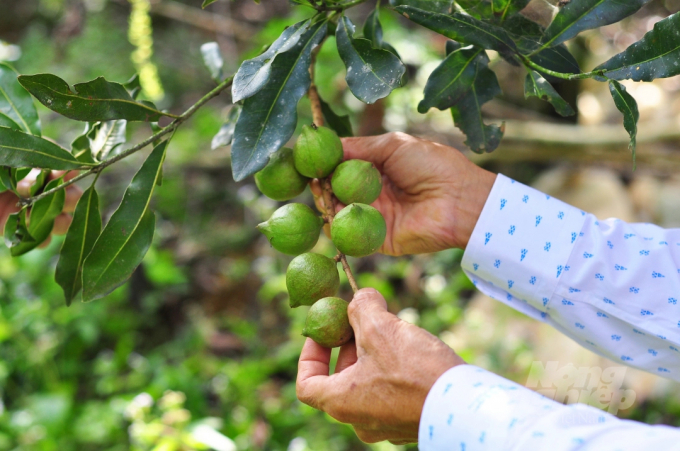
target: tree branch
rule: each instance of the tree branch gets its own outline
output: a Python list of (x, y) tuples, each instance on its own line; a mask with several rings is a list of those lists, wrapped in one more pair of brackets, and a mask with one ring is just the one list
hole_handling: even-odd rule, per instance
[(71, 185), (84, 178), (93, 174), (97, 174), (107, 167), (133, 154), (159, 139), (175, 130), (201, 107), (210, 100), (218, 95), (232, 84), (233, 76), (230, 76), (222, 82), (214, 89), (200, 99), (170, 124), (155, 134), (143, 141), (119, 154), (111, 158), (100, 163), (70, 180), (52, 189), (45, 191), (39, 195), (27, 198), (20, 198), (17, 206), (24, 207), (29, 206), (37, 201)]

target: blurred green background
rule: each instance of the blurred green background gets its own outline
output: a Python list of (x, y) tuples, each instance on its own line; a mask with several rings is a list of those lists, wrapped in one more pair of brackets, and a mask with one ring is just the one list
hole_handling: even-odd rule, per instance
[[(4, 246), (0, 251), (0, 450), (288, 450), (405, 450), (387, 443), (364, 445), (348, 427), (296, 401), (294, 383), (305, 311), (288, 309), (284, 272), (290, 258), (273, 251), (253, 227), (275, 211), (278, 204), (258, 194), (252, 180), (232, 182), (228, 148), (210, 150), (211, 141), (230, 109), (229, 96), (224, 94), (203, 108), (175, 134), (169, 149), (164, 181), (153, 201), (159, 220), (154, 245), (130, 282), (102, 300), (66, 307), (53, 275), (61, 239), (56, 237), (48, 248), (13, 260)], [(603, 217), (653, 221), (668, 227), (680, 227), (679, 173), (680, 81), (672, 79), (628, 86), (641, 108), (639, 168), (634, 173), (622, 126), (604, 86), (591, 81), (560, 83), (559, 90), (579, 111), (578, 117), (561, 121), (541, 102), (524, 102), (520, 71), (492, 55), (492, 64), (506, 93), (484, 109), (490, 118), (508, 121), (508, 139), (492, 157), (470, 157), (493, 171), (502, 172)], [(548, 328), (478, 294), (460, 270), (461, 250), (450, 250), (436, 254), (397, 258), (378, 256), (351, 261), (360, 286), (378, 288), (388, 300), (390, 310), (441, 337), (467, 360), (524, 384), (533, 361), (557, 360), (579, 366), (615, 367)], [(0, 0), (0, 59), (10, 62), (21, 74), (52, 72), (72, 84), (102, 76), (122, 83), (136, 72), (129, 32), (130, 1), (119, 0)], [(283, 28), (310, 13), (280, 0), (220, 1), (201, 11), (199, 0), (147, 0), (153, 25), (153, 54), (149, 62), (156, 67), (164, 94), (158, 106), (180, 113), (214, 86), (200, 58), (200, 44), (217, 40), (229, 72), (276, 38)], [(366, 107), (345, 90), (344, 71), (330, 38), (319, 55), (316, 77), (321, 94), (338, 112), (350, 114), (356, 134), (375, 134), (393, 130), (407, 131), (465, 149), (448, 112), (416, 113), (426, 77), (443, 57), (444, 39), (405, 24), (386, 9), (382, 15), (386, 37), (409, 66), (409, 84), (385, 100)], [(680, 9), (680, 0), (654, 1), (625, 22), (585, 33), (569, 44), (584, 67), (591, 67), (640, 38), (659, 19)], [(630, 369), (624, 387), (636, 390), (636, 403), (618, 415), (648, 422), (680, 425), (680, 391), (677, 384)], [(137, 155), (105, 170), (98, 183), (106, 220), (112, 212), (144, 155)], [(82, 126), (39, 107), (45, 135), (66, 146), (82, 131)], [(549, 125), (583, 137), (585, 144), (545, 143), (534, 137)], [(148, 125), (129, 126), (128, 141), (138, 141), (149, 135)], [(612, 142), (590, 147), (586, 139), (615, 129)], [(351, 11), (359, 25), (371, 9), (371, 2)], [(323, 237), (315, 250), (333, 256), (332, 244)], [(300, 124), (311, 120), (306, 99), (300, 103)], [(349, 300), (352, 292), (344, 279), (340, 295)], [(312, 204), (308, 191), (298, 200)]]

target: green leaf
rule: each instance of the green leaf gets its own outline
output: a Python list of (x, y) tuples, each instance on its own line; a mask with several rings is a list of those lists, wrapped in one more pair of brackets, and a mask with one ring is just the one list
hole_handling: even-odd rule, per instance
[(680, 74), (680, 32), (680, 11), (656, 23), (653, 29), (647, 33), (641, 40), (631, 45), (625, 50), (599, 66), (595, 70), (604, 70), (607, 78), (616, 80), (629, 79), (636, 81), (650, 81), (657, 78), (666, 78)]
[(28, 244), (36, 241), (31, 235), (26, 224), (26, 209), (23, 209), (16, 213), (10, 214), (5, 224), (4, 233), (4, 238), (5, 244), (8, 248), (12, 249), (24, 243)]
[(500, 18), (501, 21), (503, 21), (507, 18), (515, 15), (527, 6), (530, 0), (492, 0), (492, 8), (495, 15)]
[(484, 52), (475, 60), (476, 72), (475, 79), (466, 95), (461, 98), (451, 110), (455, 124), (467, 137), (466, 143), (475, 153), (491, 152), (497, 148), (503, 135), (504, 126), (486, 125), (483, 120), (481, 106), (501, 92), (496, 76), (488, 67), (489, 60)]
[(74, 139), (71, 145), (71, 153), (77, 160), (89, 164), (94, 164), (97, 162), (92, 155), (91, 146), (91, 140), (94, 134), (94, 126), (100, 123), (87, 123), (84, 132), (79, 136)]
[(319, 44), (326, 34), (327, 26), (324, 20), (312, 25), (293, 48), (277, 56), (272, 64), (271, 74), (267, 83), (258, 93), (244, 100), (243, 108), (236, 124), (231, 152), (232, 156), (232, 169), (235, 181), (239, 181), (257, 172), (266, 166), (269, 156), (283, 146), (294, 133), (297, 123), (297, 104), (309, 88), (311, 81), (309, 71), (312, 49)]
[(37, 136), (41, 136), (41, 129), (40, 122), (36, 108), (30, 95), (19, 83), (17, 79), (17, 73), (7, 64), (0, 62), (0, 113), (8, 117), (13, 121), (20, 126), (23, 131)]
[(508, 55), (516, 53), (517, 48), (507, 31), (501, 28), (460, 13), (455, 13), (448, 15), (425, 11), (407, 6), (400, 6), (395, 9), (410, 20), (458, 42), (476, 45), (488, 49), (492, 49)]
[(21, 75), (18, 79), (22, 86), (48, 108), (64, 116), (75, 120), (95, 122), (122, 119), (130, 121), (157, 121), (161, 116), (168, 115), (151, 107), (144, 103), (136, 102), (122, 84), (106, 81), (103, 77), (84, 83), (74, 85), (74, 92), (64, 80), (52, 74), (39, 74), (37, 75)]
[(609, 80), (609, 89), (618, 110), (623, 114), (624, 120), (624, 126), (630, 137), (629, 149), (632, 151), (634, 166), (635, 164), (637, 127), (637, 123), (639, 119), (639, 113), (637, 103), (634, 98), (630, 95), (622, 84), (614, 80)]
[(383, 40), (383, 31), (382, 26), (379, 19), (379, 3), (374, 10), (370, 13), (365, 22), (363, 28), (363, 35), (365, 39), (370, 40), (374, 48), (382, 48)]
[(118, 208), (113, 214), (84, 262), (82, 271), (83, 283), (82, 301), (87, 302), (104, 297), (127, 280), (142, 260), (152, 242), (155, 226), (155, 215), (149, 208), (150, 200), (160, 176), (168, 142), (167, 140), (155, 147), (137, 173), (128, 187)]
[(137, 99), (138, 96), (142, 89), (140, 79), (138, 74), (135, 74), (123, 85), (133, 99)]
[(390, 0), (390, 5), (394, 7), (405, 5), (406, 6), (411, 6), (425, 11), (429, 11), (447, 14), (453, 12), (453, 8), (454, 0)]
[(423, 114), (433, 107), (444, 110), (454, 106), (462, 97), (468, 93), (475, 79), (477, 71), (477, 65), (482, 63), (486, 56), (482, 47), (472, 47), (460, 48), (449, 53), (445, 60), (434, 70), (428, 79), (424, 91), (424, 99), (418, 104), (418, 111)]
[(338, 22), (336, 33), (336, 39), (338, 51), (347, 69), (346, 81), (350, 90), (357, 98), (366, 103), (373, 103), (379, 99), (384, 98), (401, 85), (401, 80), (406, 68), (397, 56), (386, 50), (374, 48), (369, 40), (361, 38), (353, 38), (355, 27), (347, 17), (343, 16)]
[(2, 113), (0, 113), (0, 127), (5, 127), (13, 129), (22, 131), (22, 130), (21, 126), (8, 116)]
[(202, 4), (202, 8), (204, 8), (210, 5), (211, 4), (216, 2), (218, 0), (204, 0)]
[(566, 5), (562, 7), (546, 30), (542, 42), (542, 48), (554, 46), (574, 37), (582, 31), (599, 27), (617, 22), (633, 14), (650, 1), (648, 0), (570, 0)]
[(18, 168), (27, 167), (60, 170), (65, 170), (80, 168), (83, 164), (75, 159), (68, 151), (57, 145), (45, 139), (5, 127), (0, 127), (0, 165)]
[(546, 101), (552, 104), (556, 112), (562, 116), (570, 116), (575, 114), (575, 112), (571, 106), (560, 96), (551, 84), (536, 71), (529, 71), (525, 80), (525, 99), (534, 96)]
[(279, 37), (266, 51), (254, 58), (247, 60), (242, 63), (234, 77), (232, 84), (232, 101), (235, 103), (252, 96), (261, 90), (265, 85), (269, 79), (272, 71), (272, 66), (277, 56), (294, 48), (309, 29), (312, 20), (304, 20), (293, 25), (285, 29)]
[(223, 80), (223, 69), (224, 63), (219, 46), (217, 42), (209, 42), (203, 44), (200, 48), (204, 64), (208, 69), (213, 80), (220, 82)]
[(16, 183), (11, 174), (11, 168), (3, 166), (0, 166), (0, 182), (4, 186), (5, 190), (10, 190), (16, 193)]
[(99, 210), (99, 199), (93, 183), (88, 190), (84, 192), (77, 205), (74, 213), (72, 222), (65, 237), (60, 253), (56, 269), (55, 280), (63, 289), (67, 305), (70, 305), (73, 299), (82, 288), (82, 269), (84, 260), (90, 253), (101, 231), (102, 222)]
[(101, 161), (105, 160), (120, 153), (122, 145), (126, 143), (126, 131), (127, 121), (122, 120), (101, 122), (94, 126), (88, 137), (90, 141), (91, 154), (96, 160)]
[(220, 147), (231, 144), (234, 134), (235, 127), (241, 112), (241, 107), (238, 105), (233, 105), (227, 116), (225, 121), (218, 132), (213, 138), (211, 144), (211, 149), (214, 150)]
[(477, 19), (494, 19), (494, 12), (492, 8), (492, 3), (488, 0), (457, 0), (456, 3), (465, 13)]
[(354, 136), (351, 123), (348, 115), (341, 116), (335, 113), (325, 101), (319, 97), (322, 111), (326, 123), (325, 125), (334, 130), (339, 137), (349, 137)]
[[(28, 230), (33, 240), (23, 240), (18, 244), (12, 247), (10, 251), (12, 256), (17, 256), (25, 254), (39, 245), (43, 242), (50, 236), (54, 223), (55, 218), (61, 214), (64, 208), (65, 196), (65, 190), (61, 189), (35, 202), (30, 211)], [(62, 183), (62, 179), (50, 181), (45, 188), (46, 191), (56, 187)]]
[(29, 191), (29, 195), (30, 197), (34, 196), (43, 189), (46, 181), (51, 172), (50, 170), (42, 170), (36, 177), (34, 183), (30, 186)]

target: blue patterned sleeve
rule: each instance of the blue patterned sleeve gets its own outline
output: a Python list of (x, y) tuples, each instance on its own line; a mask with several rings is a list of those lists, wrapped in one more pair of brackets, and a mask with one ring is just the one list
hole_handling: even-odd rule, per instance
[(612, 360), (621, 362), (672, 379), (680, 381), (680, 229), (665, 229), (649, 224), (631, 224), (615, 219), (598, 221), (595, 217), (529, 187), (499, 175), (476, 226), (463, 258), (463, 269), (480, 291), (536, 319), (546, 322), (589, 349)]
[(680, 429), (664, 426), (653, 426), (617, 418), (596, 408), (579, 404), (566, 406), (548, 399), (528, 389), (480, 368), (469, 365), (459, 365), (444, 373), (430, 390), (424, 406), (419, 428), (419, 451), (475, 451), (479, 450), (502, 451), (613, 451), (680, 450)]

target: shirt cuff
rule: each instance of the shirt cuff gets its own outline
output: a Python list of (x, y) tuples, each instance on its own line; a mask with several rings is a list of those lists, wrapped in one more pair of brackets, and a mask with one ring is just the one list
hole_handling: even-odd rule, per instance
[(505, 450), (510, 448), (524, 429), (532, 425), (536, 417), (565, 407), (564, 406), (513, 382), (478, 367), (464, 364), (452, 368), (443, 374), (432, 387), (425, 401), (419, 427), (419, 450), (424, 451), (467, 450), (477, 449)]
[[(533, 311), (545, 312), (549, 301), (557, 286), (561, 275), (570, 269), (567, 262), (585, 221), (586, 213), (554, 198), (499, 174), (476, 225), (463, 257), (462, 266), (477, 287), (488, 294), (495, 293), (494, 298), (510, 303), (514, 299), (527, 303)], [(497, 292), (507, 294), (507, 298)]]

